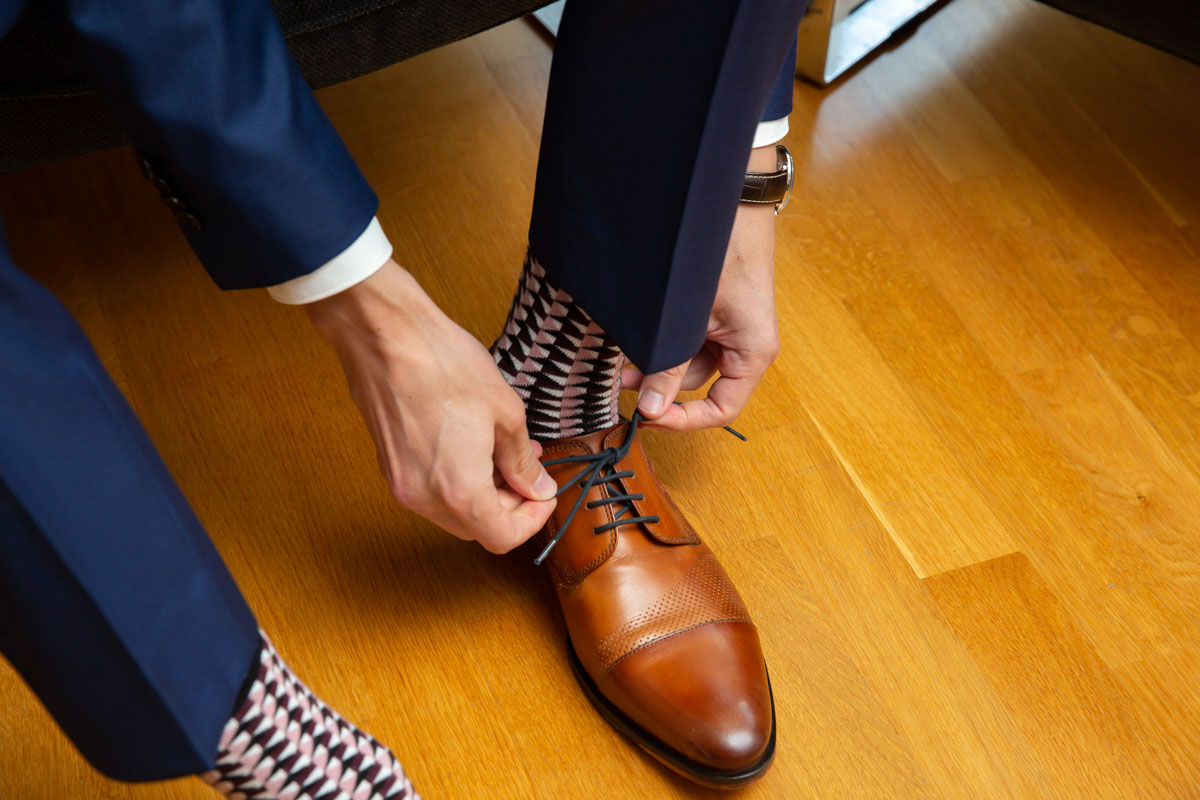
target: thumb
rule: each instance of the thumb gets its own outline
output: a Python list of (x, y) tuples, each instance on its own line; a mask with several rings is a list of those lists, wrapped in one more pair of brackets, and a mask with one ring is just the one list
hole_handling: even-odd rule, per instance
[(494, 458), (495, 464), (508, 486), (524, 497), (533, 500), (541, 501), (552, 499), (558, 490), (556, 482), (546, 471), (539, 461), (540, 447), (536, 448), (522, 425), (518, 431), (497, 431)]
[(670, 369), (641, 377), (640, 389), (637, 407), (643, 416), (649, 419), (656, 419), (662, 416), (674, 401), (680, 390), (690, 362), (690, 360)]

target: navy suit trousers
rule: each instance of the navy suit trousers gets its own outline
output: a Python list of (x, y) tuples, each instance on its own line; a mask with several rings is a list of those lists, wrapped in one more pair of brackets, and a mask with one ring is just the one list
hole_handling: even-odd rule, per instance
[(197, 772), (211, 765), (219, 736), (259, 650), (256, 622), (212, 544), (161, 461), (144, 430), (105, 371), (74, 319), (47, 291), (13, 266), (0, 230), (0, 647), (79, 749), (102, 772), (125, 781), (167, 778)]
[[(13, 265), (0, 227), (0, 648), (90, 763), (111, 777), (134, 782), (202, 772), (212, 766), (219, 737), (257, 653), (256, 620), (146, 435), (67, 310)], [(804, 3), (794, 1), (572, 0), (567, 6), (553, 63), (530, 234), (530, 249), (559, 283), (579, 300), (637, 364), (650, 372), (680, 363), (698, 351), (712, 304), (756, 123), (791, 110), (790, 46)], [(206, 228), (188, 236), (205, 266), (225, 287), (262, 286), (308, 272), (355, 237), (374, 211), (374, 197), (303, 87), (263, 0), (55, 0), (132, 140), (202, 213)], [(187, 93), (171, 82), (167, 64), (186, 64), (182, 78), (217, 77)], [(11, 15), (0, 12), (1, 34)]]

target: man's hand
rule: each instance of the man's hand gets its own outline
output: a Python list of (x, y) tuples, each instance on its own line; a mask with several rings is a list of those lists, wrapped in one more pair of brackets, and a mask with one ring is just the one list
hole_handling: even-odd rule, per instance
[(380, 271), (350, 289), (305, 307), (313, 324), (331, 344), (341, 360), (350, 389), (376, 445), (379, 466), (396, 500), (460, 538), (477, 541), (491, 552), (506, 553), (538, 532), (554, 508), (555, 482), (538, 463), (541, 448), (527, 436), (523, 403), (506, 382), (483, 345), (442, 313), (409, 273), (391, 260)]
[[(631, 367), (623, 371), (622, 388), (639, 389), (638, 409), (649, 421), (646, 426), (677, 431), (688, 431), (728, 425), (741, 413), (760, 380), (779, 353), (780, 345), (775, 305), (773, 256), (775, 212), (773, 207), (742, 204), (738, 208), (709, 323), (707, 339), (700, 352), (687, 362), (662, 372), (646, 375)], [(775, 145), (753, 150), (748, 169), (767, 172), (775, 170)], [(680, 391), (700, 389), (717, 371), (721, 374), (709, 389), (707, 398), (671, 405)]]

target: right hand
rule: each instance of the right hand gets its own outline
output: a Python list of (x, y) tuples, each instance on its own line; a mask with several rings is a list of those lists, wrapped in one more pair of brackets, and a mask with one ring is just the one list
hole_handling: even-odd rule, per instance
[(485, 347), (441, 312), (410, 274), (392, 260), (366, 280), (338, 294), (305, 306), (310, 319), (339, 356), (353, 397), (374, 440), (380, 468), (396, 500), (460, 538), (477, 541), (492, 553), (506, 553), (537, 533), (554, 509), (556, 485), (538, 461), (542, 448), (528, 437), (522, 400), (506, 382)]

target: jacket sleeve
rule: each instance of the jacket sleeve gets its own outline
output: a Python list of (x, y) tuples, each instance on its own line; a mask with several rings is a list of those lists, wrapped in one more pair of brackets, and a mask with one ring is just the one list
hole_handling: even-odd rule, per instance
[(143, 170), (174, 214), (197, 256), (218, 285), (229, 290), (278, 284), (311, 272), (343, 251), (367, 229), (378, 205), (377, 199), (313, 96), (288, 52), (269, 0), (58, 0), (58, 9), (82, 62), (137, 150)]

